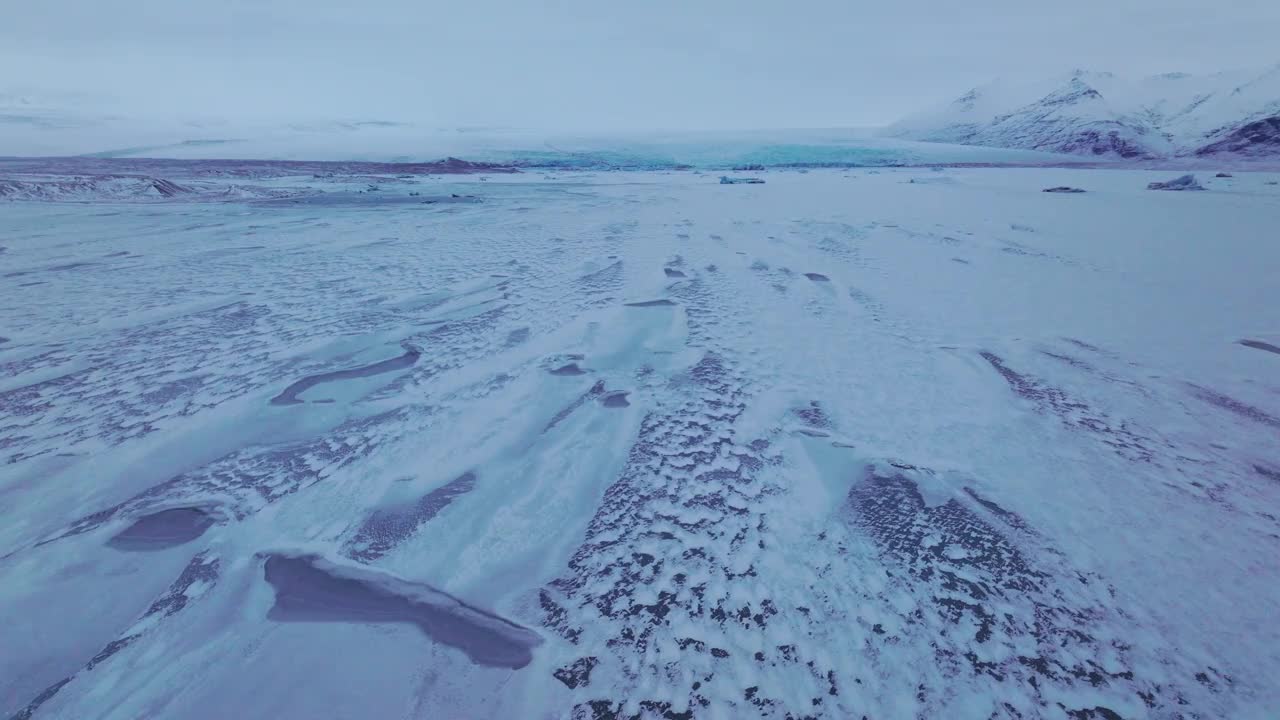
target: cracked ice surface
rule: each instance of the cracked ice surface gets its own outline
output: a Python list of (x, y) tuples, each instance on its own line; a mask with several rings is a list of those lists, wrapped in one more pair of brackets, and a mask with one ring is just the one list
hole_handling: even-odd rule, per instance
[[(715, 718), (1268, 718), (1280, 704), (1280, 358), (1275, 278), (1280, 246), (1268, 240), (1280, 198), (1262, 174), (1196, 195), (1145, 192), (1156, 174), (1118, 169), (769, 172), (767, 185), (724, 186), (695, 173), (598, 173), (411, 179), (384, 193), (326, 202), (7, 203), (0, 211), (0, 612), (6, 620), (0, 663), (0, 714), (22, 718), (428, 717)], [(1041, 193), (1056, 184), (1090, 189), (1080, 196)], [(473, 203), (417, 202), (457, 194)]]

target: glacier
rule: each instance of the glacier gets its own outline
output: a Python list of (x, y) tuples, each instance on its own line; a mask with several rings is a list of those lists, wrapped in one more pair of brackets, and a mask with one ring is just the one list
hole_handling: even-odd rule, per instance
[[(1236, 171), (1191, 194), (1146, 191), (1171, 173), (1137, 169), (900, 167), (753, 170), (768, 183), (727, 187), (699, 167), (797, 156), (700, 141), (664, 156), (696, 169), (600, 172), (588, 165), (515, 174), (484, 167), (399, 173), (394, 167), (143, 161), (109, 181), (40, 159), (5, 166), (13, 191), (0, 204), (0, 715), (17, 718), (1162, 718), (1273, 718), (1280, 697), (1280, 305), (1275, 298), (1280, 174)], [(924, 163), (992, 161), (976, 149), (941, 150)]]
[(534, 170), (629, 170), (726, 169), (739, 166), (800, 167), (842, 167), (938, 164), (1062, 164), (1073, 159), (1062, 154), (1021, 149), (993, 149), (880, 137), (871, 129), (846, 128), (737, 131), (566, 132), (518, 128), (474, 128), (438, 127), (412, 122), (376, 120), (343, 120), (301, 123), (202, 120), (198, 118), (170, 121), (95, 111), (90, 107), (49, 102), (32, 106), (0, 94), (0, 158), (12, 163), (24, 158), (43, 158), (45, 170), (51, 162), (74, 160), (78, 167), (60, 169), (62, 175), (94, 169), (93, 160), (104, 160), (97, 167), (122, 167), (104, 161), (129, 159), (141, 164), (162, 159), (221, 161), (231, 159), (307, 163), (318, 161), (413, 164), (449, 156)]

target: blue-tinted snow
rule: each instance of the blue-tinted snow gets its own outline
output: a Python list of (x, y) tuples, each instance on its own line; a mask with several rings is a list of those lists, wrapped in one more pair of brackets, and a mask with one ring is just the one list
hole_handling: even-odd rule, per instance
[[(767, 185), (722, 187), (713, 173), (597, 173), (376, 180), (397, 197), (475, 195), (477, 203), (410, 204), (369, 193), (341, 206), (178, 201), (3, 204), (0, 344), (0, 714), (39, 718), (412, 717), (1268, 717), (1280, 703), (1280, 579), (1274, 562), (1280, 548), (1280, 371), (1274, 277), (1280, 249), (1268, 236), (1280, 205), (1274, 176), (1243, 172), (1194, 194), (1147, 192), (1165, 173), (1041, 169), (766, 171)], [(360, 584), (359, 606), (309, 622), (278, 622), (281, 591), (267, 563), (282, 546)], [(514, 632), (519, 644), (471, 645), (474, 636), (419, 631), (417, 611), (442, 599)], [(357, 193), (371, 178), (271, 179), (272, 187)], [(146, 553), (120, 552), (112, 538), (163, 536)], [(324, 378), (286, 405), (270, 401), (302, 378)], [(1062, 184), (1089, 190), (1076, 196), (1040, 192)]]

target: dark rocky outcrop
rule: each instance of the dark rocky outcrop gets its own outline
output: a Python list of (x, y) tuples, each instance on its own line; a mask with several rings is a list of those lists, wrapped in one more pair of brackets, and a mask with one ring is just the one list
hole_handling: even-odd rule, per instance
[(1194, 154), (1198, 156), (1206, 156), (1219, 154), (1270, 155), (1280, 153), (1280, 116), (1273, 116), (1244, 124), (1229, 132), (1218, 140), (1197, 149)]

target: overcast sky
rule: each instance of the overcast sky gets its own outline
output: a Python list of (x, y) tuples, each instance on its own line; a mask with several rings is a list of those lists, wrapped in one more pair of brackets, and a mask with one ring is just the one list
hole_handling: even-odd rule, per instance
[(524, 0), (0, 0), (0, 92), (87, 93), (129, 114), (264, 120), (397, 119), (443, 126), (480, 125), (570, 129), (676, 129), (876, 126), (1000, 76), (1050, 75), (1078, 67), (1139, 75), (1180, 70), (1194, 73), (1275, 64), (1280, 58), (1280, 0), (878, 0), (874, 2), (827, 0)]

